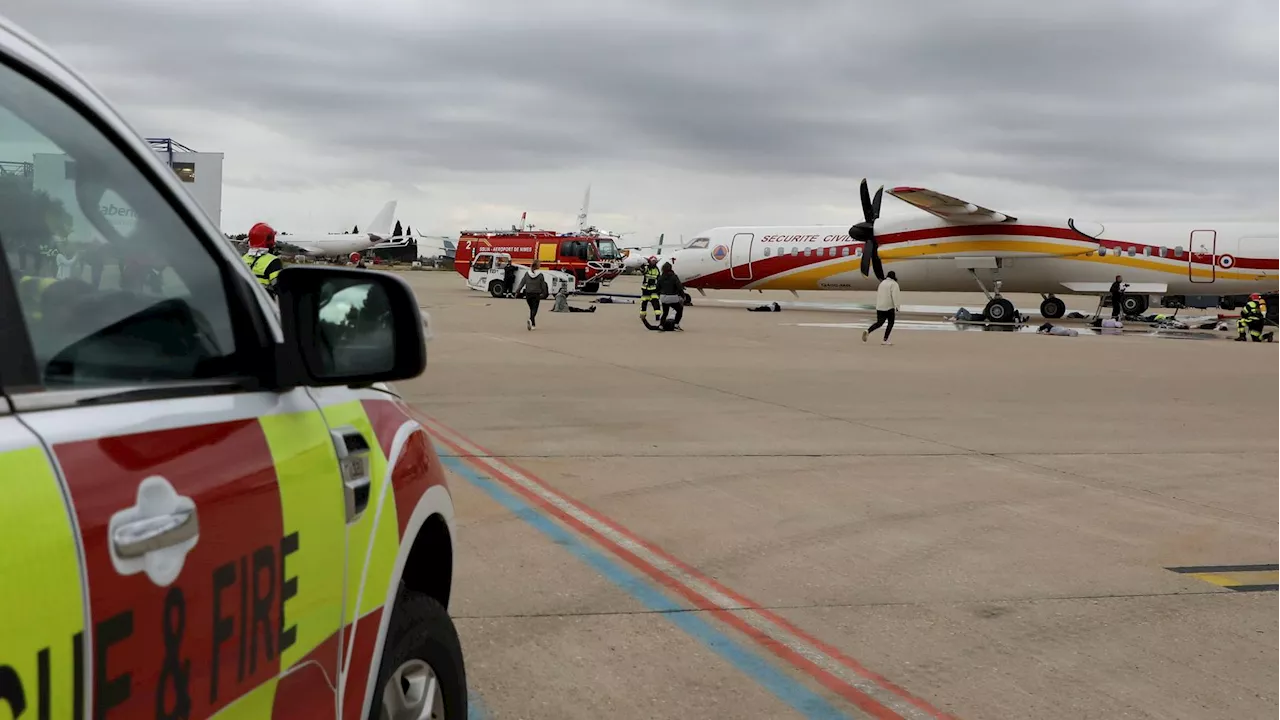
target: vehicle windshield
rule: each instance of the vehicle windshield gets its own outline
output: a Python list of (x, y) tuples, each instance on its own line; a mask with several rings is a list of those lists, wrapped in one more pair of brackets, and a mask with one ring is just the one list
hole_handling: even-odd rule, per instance
[(609, 239), (602, 239), (597, 241), (600, 259), (607, 260), (615, 260), (621, 257), (620, 252), (615, 242)]

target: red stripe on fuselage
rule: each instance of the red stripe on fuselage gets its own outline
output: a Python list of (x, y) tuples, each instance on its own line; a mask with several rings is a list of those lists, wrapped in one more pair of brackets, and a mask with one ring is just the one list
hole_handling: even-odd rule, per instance
[[(1046, 226), (985, 224), (965, 226), (948, 226), (888, 233), (877, 237), (882, 250), (891, 250), (893, 245), (935, 239), (960, 238), (989, 235), (1035, 237), (1097, 243), (1100, 247), (1127, 252), (1130, 247), (1135, 248), (1135, 256), (1153, 260), (1170, 260), (1208, 269), (1222, 256), (1192, 255), (1188, 247), (1181, 258), (1173, 258), (1172, 247), (1109, 239), (1092, 241), (1071, 229)], [(750, 284), (780, 274), (819, 263), (839, 259), (853, 259), (855, 250), (863, 245), (849, 239), (836, 243), (813, 243), (812, 248), (834, 248), (836, 255), (831, 255), (826, 250), (822, 256), (804, 254), (803, 249), (795, 255), (789, 254), (755, 258), (751, 261), (753, 278), (749, 279), (736, 279), (732, 277), (732, 270), (728, 268), (686, 281), (685, 285), (689, 287), (732, 289), (745, 287)], [(1232, 256), (1236, 263), (1229, 270), (1237, 271), (1249, 269), (1268, 271), (1280, 271), (1280, 259)], [(803, 247), (800, 243), (764, 243), (778, 248)], [(850, 248), (850, 255), (841, 257), (839, 254), (844, 247)], [(1159, 258), (1159, 249), (1166, 248), (1167, 257)], [(1143, 256), (1144, 248), (1151, 248), (1151, 256)]]

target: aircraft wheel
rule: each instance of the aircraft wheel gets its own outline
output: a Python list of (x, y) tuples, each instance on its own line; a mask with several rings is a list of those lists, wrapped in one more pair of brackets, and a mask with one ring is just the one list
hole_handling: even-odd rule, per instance
[(493, 298), (502, 298), (505, 293), (505, 286), (502, 280), (494, 280), (489, 283), (488, 290)]
[(1065, 303), (1060, 299), (1056, 297), (1049, 297), (1044, 300), (1039, 308), (1042, 316), (1047, 319), (1058, 319), (1064, 317), (1066, 310)]
[(682, 302), (684, 306), (689, 306), (693, 305), (691, 296), (687, 293), (683, 293)]
[(998, 323), (1011, 323), (1015, 321), (1016, 317), (1016, 311), (1012, 303), (1006, 299), (1002, 298), (998, 298), (989, 302), (984, 311), (986, 319)]
[(1149, 307), (1149, 299), (1144, 295), (1124, 295), (1122, 299), (1122, 310), (1126, 316), (1135, 316), (1142, 315)]

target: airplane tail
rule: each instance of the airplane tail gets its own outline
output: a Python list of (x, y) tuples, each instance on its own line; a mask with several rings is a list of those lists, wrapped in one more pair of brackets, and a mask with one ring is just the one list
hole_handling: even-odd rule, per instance
[(375, 217), (370, 222), (366, 227), (366, 232), (370, 234), (386, 237), (390, 236), (392, 232), (397, 201), (393, 200), (387, 202)]

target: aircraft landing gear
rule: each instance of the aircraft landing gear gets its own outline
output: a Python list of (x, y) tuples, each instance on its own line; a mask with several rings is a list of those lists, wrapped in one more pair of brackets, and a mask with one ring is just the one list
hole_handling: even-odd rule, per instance
[(1047, 295), (1044, 298), (1040, 307), (1040, 313), (1046, 319), (1060, 319), (1065, 315), (1066, 309), (1064, 301), (1052, 295)]
[(1011, 301), (1000, 296), (1001, 280), (995, 280), (995, 293), (990, 292), (972, 267), (969, 271), (988, 300), (987, 304), (984, 309), (984, 317), (989, 321), (997, 323), (1016, 323), (1020, 316)]
[(1129, 295), (1127, 294), (1123, 296), (1121, 304), (1123, 313), (1126, 317), (1131, 316), (1139, 316), (1146, 312), (1149, 307), (1149, 298), (1144, 295)]
[(1009, 300), (999, 297), (995, 297), (989, 301), (984, 310), (985, 318), (993, 322), (1000, 323), (1011, 323), (1015, 321), (1017, 313), (1016, 309)]

